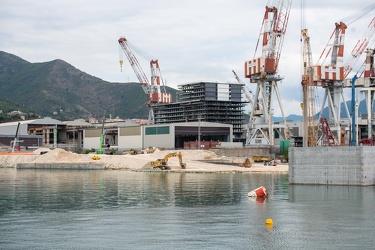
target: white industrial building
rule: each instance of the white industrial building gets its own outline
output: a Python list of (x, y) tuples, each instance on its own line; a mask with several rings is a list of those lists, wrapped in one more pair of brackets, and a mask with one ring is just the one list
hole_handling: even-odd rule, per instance
[[(197, 145), (201, 148), (207, 149), (216, 145), (220, 142), (233, 142), (233, 125), (207, 122), (190, 122), (186, 123), (174, 123), (166, 124), (144, 125), (137, 125), (131, 124), (128, 126), (115, 125), (111, 128), (104, 128), (104, 139), (103, 144), (108, 145), (112, 148), (117, 148), (119, 152), (131, 149), (136, 149), (138, 150), (150, 147), (171, 148), (186, 148), (188, 144), (189, 148), (193, 148), (192, 144)], [(88, 149), (99, 149), (100, 145), (100, 137), (102, 133), (102, 128), (88, 128), (84, 130), (83, 141), (83, 148)]]

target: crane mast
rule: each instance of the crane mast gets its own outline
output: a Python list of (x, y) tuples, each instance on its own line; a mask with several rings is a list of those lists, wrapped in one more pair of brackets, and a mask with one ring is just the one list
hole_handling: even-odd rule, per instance
[(301, 33), (303, 41), (303, 64), (304, 72), (302, 77), (303, 99), (303, 146), (305, 147), (309, 146), (312, 147), (317, 145), (317, 135), (316, 122), (315, 95), (315, 88), (313, 84), (313, 71), (312, 52), (311, 48), (310, 39), (307, 29), (302, 29)]
[[(261, 30), (255, 51), (253, 59), (249, 61), (245, 62), (245, 77), (250, 79), (251, 84), (256, 82), (257, 86), (254, 103), (261, 102), (262, 112), (262, 116), (254, 116), (256, 105), (253, 106), (248, 127), (248, 136), (246, 140), (246, 144), (258, 144), (274, 145), (274, 131), (275, 129), (283, 140), (288, 138), (288, 130), (278, 87), (277, 83), (283, 79), (277, 74), (280, 57), (289, 17), (292, 0), (279, 0), (277, 6), (266, 6)], [(274, 93), (276, 95), (283, 118), (283, 123), (276, 125), (272, 121)], [(261, 48), (257, 47), (261, 44)]]
[[(161, 77), (159, 63), (157, 59), (150, 59), (151, 80), (149, 81), (132, 50), (130, 45), (128, 41), (125, 37), (120, 37), (118, 41), (120, 46), (124, 52), (129, 62), (133, 69), (135, 74), (149, 101), (148, 101), (147, 105), (149, 108), (149, 112), (148, 123), (153, 125), (154, 121), (154, 115), (152, 106), (158, 103), (168, 103), (172, 102), (172, 96), (168, 92), (167, 94), (164, 87), (164, 92), (162, 92), (160, 87), (163, 82)], [(120, 64), (122, 68), (123, 62), (120, 58)]]

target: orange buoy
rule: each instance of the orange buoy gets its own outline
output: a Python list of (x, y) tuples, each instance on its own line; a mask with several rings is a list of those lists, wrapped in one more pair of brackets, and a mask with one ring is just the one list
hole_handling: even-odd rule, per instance
[(259, 187), (249, 192), (248, 195), (250, 197), (266, 197), (268, 196), (268, 192), (265, 187), (261, 186), (262, 187)]

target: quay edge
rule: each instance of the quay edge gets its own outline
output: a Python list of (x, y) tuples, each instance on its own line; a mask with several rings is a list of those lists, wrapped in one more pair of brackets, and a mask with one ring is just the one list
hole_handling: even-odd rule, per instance
[(339, 147), (310, 147), (306, 148), (300, 147), (293, 147), (289, 148), (289, 184), (306, 184), (329, 185), (345, 185), (368, 186), (375, 185), (375, 162), (373, 157), (375, 154), (375, 147), (365, 146), (341, 146)]

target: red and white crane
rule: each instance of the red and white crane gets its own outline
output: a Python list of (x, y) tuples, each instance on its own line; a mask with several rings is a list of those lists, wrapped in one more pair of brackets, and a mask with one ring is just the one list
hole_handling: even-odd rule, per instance
[[(282, 139), (287, 139), (287, 126), (277, 82), (283, 79), (277, 73), (284, 39), (289, 18), (292, 0), (279, 0), (277, 5), (273, 6), (266, 6), (261, 30), (255, 51), (253, 59), (249, 61), (245, 62), (245, 77), (250, 79), (251, 84), (256, 82), (257, 86), (254, 103), (261, 102), (262, 112), (261, 116), (254, 116), (256, 105), (253, 105), (253, 109), (250, 116), (247, 139), (245, 144), (259, 144), (274, 145), (274, 130), (277, 130)], [(273, 109), (272, 105), (275, 92), (284, 122), (279, 124), (273, 124), (272, 117)]]
[(368, 48), (372, 48), (374, 45), (375, 26), (375, 17), (374, 17), (369, 24), (362, 38), (358, 40), (352, 51), (349, 59), (344, 66), (344, 77), (346, 78), (352, 70), (360, 58), (364, 51)]
[[(152, 106), (158, 103), (172, 103), (172, 96), (170, 93), (166, 93), (165, 87), (161, 75), (158, 61), (157, 59), (153, 59), (148, 55), (132, 44), (124, 37), (120, 37), (118, 41), (120, 46), (121, 47), (129, 62), (133, 69), (135, 74), (138, 79), (140, 84), (149, 100), (148, 104), (146, 105), (150, 108), (149, 112), (148, 123), (150, 124), (154, 123), (154, 116)], [(144, 57), (150, 61), (151, 79), (150, 82), (147, 77), (133, 52), (133, 49), (137, 51)], [(122, 68), (123, 61), (120, 53), (120, 64)], [(163, 85), (163, 93), (161, 90), (161, 82)]]
[[(367, 137), (369, 137), (362, 141), (371, 141), (372, 145), (375, 138), (373, 138), (372, 122), (374, 118), (372, 107), (374, 106), (375, 84), (374, 60), (375, 50), (374, 46), (375, 44), (375, 16), (367, 27), (361, 39), (359, 39), (351, 53), (351, 55), (344, 67), (344, 71), (345, 77), (348, 77), (355, 65), (360, 59), (364, 51), (366, 56), (364, 63), (352, 79), (352, 76), (345, 80), (344, 87), (352, 87), (352, 126), (354, 127), (356, 118), (356, 114), (358, 111), (359, 102), (364, 98), (367, 111)], [(358, 141), (358, 134), (353, 127), (352, 135), (354, 142)], [(357, 100), (355, 103), (354, 88), (359, 88)], [(352, 82), (355, 77), (354, 83)]]
[[(341, 103), (343, 103), (347, 117), (350, 117), (350, 113), (346, 102), (344, 98), (343, 89), (347, 85), (343, 83), (345, 78), (350, 72), (364, 50), (364, 49), (368, 44), (367, 38), (358, 42), (352, 53), (348, 63), (344, 67), (344, 42), (347, 26), (351, 24), (367, 14), (375, 8), (375, 4), (373, 4), (348, 17), (345, 22), (343, 21), (337, 22), (330, 38), (317, 63), (313, 68), (314, 73), (313, 76), (314, 85), (325, 89), (323, 100), (323, 104), (321, 106), (320, 119), (323, 113), (323, 110), (327, 103), (328, 111), (328, 122), (332, 131), (335, 135), (339, 145), (347, 144), (345, 141), (345, 133), (341, 133), (341, 127), (342, 123), (341, 114)], [(330, 61), (326, 64), (327, 59)]]

